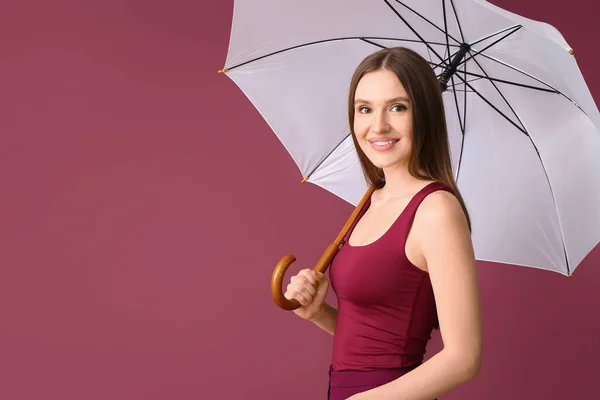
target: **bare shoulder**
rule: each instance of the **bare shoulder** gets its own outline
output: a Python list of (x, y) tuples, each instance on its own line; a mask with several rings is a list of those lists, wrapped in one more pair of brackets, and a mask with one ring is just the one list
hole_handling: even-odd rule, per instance
[(457, 228), (467, 227), (466, 217), (459, 201), (453, 194), (445, 190), (438, 190), (425, 197), (418, 209), (415, 218), (415, 223), (425, 228), (429, 227), (440, 228), (444, 227), (449, 228), (453, 226)]
[(466, 216), (457, 197), (447, 191), (441, 190), (429, 194), (422, 202), (417, 211), (413, 225), (415, 245), (426, 262), (428, 270), (435, 272), (441, 266), (448, 269), (451, 263), (447, 262), (450, 258), (464, 265), (474, 265), (474, 257), (471, 236)]

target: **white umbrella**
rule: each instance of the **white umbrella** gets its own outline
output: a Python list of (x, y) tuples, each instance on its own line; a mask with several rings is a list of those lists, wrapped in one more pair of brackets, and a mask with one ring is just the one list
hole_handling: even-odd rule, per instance
[(549, 25), (524, 18), (481, 0), (406, 0), (402, 1), (314, 0), (292, 1), (270, 0), (235, 0), (231, 38), (224, 73), (236, 83), (262, 115), (293, 158), (304, 178), (356, 206), (367, 188), (349, 132), (346, 107), (349, 84), (354, 70), (363, 58), (382, 47), (404, 46), (417, 51), (428, 60), (440, 78), (445, 105), (455, 176), (472, 218), (472, 236), (477, 259), (538, 268), (570, 275), (600, 240), (600, 114), (580, 72), (571, 48), (557, 30)]

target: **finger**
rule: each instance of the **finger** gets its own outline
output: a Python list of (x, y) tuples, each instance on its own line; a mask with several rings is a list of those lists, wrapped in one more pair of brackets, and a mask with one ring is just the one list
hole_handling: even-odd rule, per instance
[[(301, 287), (294, 288), (295, 293), (296, 292), (306, 300), (303, 304), (306, 305), (312, 303), (314, 295), (309, 292), (305, 286), (301, 286)], [(312, 290), (316, 293), (315, 289)]]
[(310, 281), (310, 283), (316, 286), (317, 285), (317, 281), (314, 276), (313, 273), (314, 271), (309, 269), (305, 269), (303, 270), (298, 274), (304, 277)]
[(290, 285), (292, 285), (295, 287), (305, 287), (307, 288), (312, 287), (316, 289), (317, 285), (315, 282), (315, 284), (311, 283), (311, 281), (303, 275), (299, 275), (292, 277), (290, 281)]
[(312, 303), (313, 296), (312, 296), (302, 287), (290, 284), (284, 296), (289, 299), (294, 299), (301, 303), (299, 304), (306, 305)]
[(296, 275), (291, 277), (290, 282), (291, 283), (297, 284), (302, 282), (308, 279), (305, 275), (304, 273), (300, 272)]
[(313, 276), (316, 281), (319, 282), (323, 280), (325, 276), (323, 273), (315, 271), (313, 271)]
[(297, 300), (302, 306), (306, 306), (310, 305), (311, 302), (312, 304), (312, 297), (307, 297), (307, 294), (302, 292), (296, 291), (295, 293), (294, 291), (294, 296), (293, 298)]
[(318, 283), (314, 283), (306, 277), (304, 276), (297, 276), (291, 284), (305, 289), (312, 295), (316, 294)]
[(302, 287), (309, 295), (313, 296), (316, 294), (317, 290), (316, 285), (311, 284), (308, 280), (305, 280), (302, 285)]

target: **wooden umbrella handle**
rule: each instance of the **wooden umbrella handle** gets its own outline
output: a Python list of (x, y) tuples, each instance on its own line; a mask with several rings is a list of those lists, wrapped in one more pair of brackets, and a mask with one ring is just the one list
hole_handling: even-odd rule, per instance
[[(343, 243), (344, 238), (353, 224), (366, 203), (369, 199), (374, 191), (374, 187), (370, 187), (365, 194), (338, 235), (334, 242), (328, 246), (314, 269), (317, 272), (324, 273), (332, 262)], [(295, 310), (301, 306), (299, 302), (294, 299), (289, 300), (284, 296), (282, 288), (283, 280), (284, 276), (290, 265), (297, 260), (292, 254), (287, 254), (277, 263), (273, 272), (271, 280), (271, 290), (272, 296), (276, 304), (284, 310)]]

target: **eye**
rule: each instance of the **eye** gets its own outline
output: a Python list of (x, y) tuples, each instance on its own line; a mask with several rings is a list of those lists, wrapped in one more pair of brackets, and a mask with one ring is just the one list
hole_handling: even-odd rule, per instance
[(358, 112), (364, 114), (366, 114), (370, 112), (371, 111), (369, 107), (364, 106), (361, 106), (358, 108)]
[(407, 107), (405, 105), (401, 104), (396, 104), (391, 107), (391, 111), (406, 111), (407, 109)]

